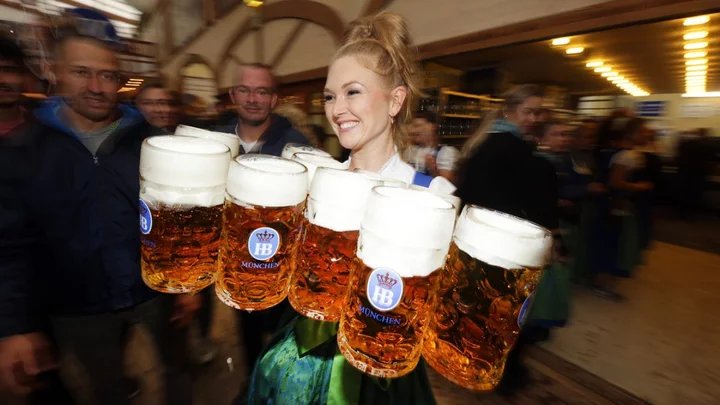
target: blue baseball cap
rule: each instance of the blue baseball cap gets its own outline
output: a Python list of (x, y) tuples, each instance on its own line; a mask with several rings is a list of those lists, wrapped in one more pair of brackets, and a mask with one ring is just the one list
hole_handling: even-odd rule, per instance
[(105, 15), (96, 10), (85, 8), (75, 8), (66, 10), (64, 15), (65, 19), (75, 30), (80, 35), (96, 39), (106, 43), (112, 47), (117, 49), (123, 46), (124, 43), (118, 35), (113, 25)]

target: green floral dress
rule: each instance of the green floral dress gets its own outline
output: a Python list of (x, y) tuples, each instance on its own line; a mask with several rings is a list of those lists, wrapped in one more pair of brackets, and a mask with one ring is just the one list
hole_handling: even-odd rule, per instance
[(278, 331), (255, 366), (250, 383), (248, 403), (255, 405), (265, 404), (280, 405), (338, 405), (342, 404), (363, 405), (395, 404), (402, 405), (436, 405), (427, 376), (425, 366), (422, 360), (416, 369), (404, 377), (393, 379), (381, 379), (365, 375), (350, 365), (339, 351), (336, 338), (339, 323), (320, 322), (297, 315)]

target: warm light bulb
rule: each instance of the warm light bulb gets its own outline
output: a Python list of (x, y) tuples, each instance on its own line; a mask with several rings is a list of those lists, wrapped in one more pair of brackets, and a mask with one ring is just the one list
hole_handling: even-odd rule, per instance
[(591, 61), (586, 64), (586, 67), (591, 68), (593, 68), (603, 66), (604, 62), (600, 61)]
[(570, 43), (570, 38), (564, 37), (562, 38), (557, 38), (552, 40), (552, 45), (555, 46), (566, 45)]
[(706, 76), (706, 72), (704, 71), (689, 71), (691, 72), (686, 72), (686, 77), (697, 76)]
[(600, 67), (593, 70), (598, 73), (609, 72), (612, 70), (610, 67)]
[(689, 26), (705, 24), (705, 23), (709, 22), (709, 16), (696, 16), (698, 17), (693, 17), (685, 19), (684, 22), (684, 26)]
[(694, 40), (701, 39), (707, 37), (708, 33), (707, 31), (699, 31), (695, 32), (690, 32), (684, 35), (683, 38), (685, 40)]
[(575, 54), (579, 54), (583, 52), (585, 48), (581, 47), (572, 47), (574, 48), (569, 48), (566, 50), (566, 54), (571, 54), (569, 55)]
[(708, 60), (706, 59), (693, 59), (686, 61), (686, 63), (687, 66), (696, 65), (706, 65)]
[(694, 66), (687, 66), (686, 69), (688, 71), (700, 71), (707, 70), (707, 65), (696, 65)]
[(695, 58), (703, 58), (707, 56), (707, 52), (705, 51), (699, 51), (695, 52), (689, 52), (684, 55), (684, 57), (688, 59)]
[(708, 46), (708, 42), (695, 42), (693, 43), (689, 43), (684, 45), (684, 49), (689, 50), (693, 50), (706, 48)]
[(618, 76), (618, 73), (616, 72), (606, 72), (601, 74), (602, 77), (609, 77)]

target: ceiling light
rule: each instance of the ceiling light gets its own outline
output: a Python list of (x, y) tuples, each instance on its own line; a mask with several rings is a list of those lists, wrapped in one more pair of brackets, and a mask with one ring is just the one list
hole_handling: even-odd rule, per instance
[(690, 94), (683, 94), (682, 97), (720, 97), (720, 92), (704, 92), (706, 93)]
[(689, 71), (691, 72), (686, 72), (686, 77), (695, 76), (705, 76), (707, 72), (703, 71)]
[(631, 83), (626, 79), (621, 80), (612, 82), (617, 85), (622, 85)]
[(686, 84), (702, 84), (706, 83), (706, 78), (704, 77), (689, 77), (691, 78), (686, 78)]
[(708, 42), (695, 42), (693, 43), (689, 43), (684, 45), (684, 49), (688, 50), (692, 50), (705, 48), (708, 46)]
[(600, 73), (605, 72), (610, 72), (612, 69), (609, 67), (601, 67), (594, 69), (594, 72)]
[(706, 51), (698, 51), (696, 52), (689, 52), (684, 55), (684, 57), (688, 59), (693, 58), (703, 58), (708, 55)]
[(591, 68), (603, 66), (604, 62), (600, 61), (591, 61), (586, 64), (586, 67)]
[(708, 59), (693, 59), (686, 61), (686, 65), (690, 66), (691, 65), (703, 65), (707, 64)]
[(684, 35), (683, 38), (685, 40), (694, 40), (701, 39), (707, 37), (708, 33), (707, 31), (699, 31), (695, 32), (690, 32)]
[(694, 17), (685, 19), (683, 25), (686, 26), (691, 26), (704, 24), (708, 22), (709, 22), (709, 16), (696, 16), (698, 17)]
[(601, 74), (602, 77), (609, 77), (618, 76), (618, 73), (616, 72), (606, 72)]
[(700, 71), (707, 70), (707, 65), (696, 65), (694, 66), (687, 66), (686, 69), (688, 71)]
[(552, 40), (552, 45), (555, 46), (566, 45), (570, 43), (570, 38), (564, 37), (562, 38), (557, 38)]
[(583, 52), (585, 48), (581, 47), (572, 47), (574, 48), (569, 48), (566, 50), (566, 54), (579, 54)]

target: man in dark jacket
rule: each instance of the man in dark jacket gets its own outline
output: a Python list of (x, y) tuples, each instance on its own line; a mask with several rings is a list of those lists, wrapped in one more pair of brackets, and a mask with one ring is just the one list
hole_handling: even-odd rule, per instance
[[(178, 317), (192, 312), (197, 302), (195, 298), (161, 296), (146, 287), (141, 279), (138, 200), (139, 196), (139, 159), (141, 144), (151, 129), (134, 109), (119, 107), (116, 102), (120, 82), (118, 61), (113, 51), (113, 40), (81, 35), (78, 28), (60, 28), (53, 49), (53, 59), (45, 73), (61, 97), (51, 99), (35, 113), (38, 122), (26, 128), (13, 146), (0, 148), (0, 339), (0, 383), (15, 392), (25, 394), (35, 388), (37, 376), (57, 365), (38, 321), (49, 316), (53, 335), (61, 352), (73, 352), (87, 373), (94, 403), (106, 405), (129, 403), (123, 382), (123, 356), (120, 332), (130, 324), (143, 323), (156, 344), (166, 377), (166, 403), (192, 403), (191, 379), (179, 371), (180, 355), (169, 353), (173, 304)], [(112, 25), (107, 21), (106, 34), (116, 38)]]
[[(276, 81), (269, 68), (261, 64), (242, 65), (238, 70), (234, 87), (229, 90), (230, 96), (237, 109), (238, 119), (228, 125), (216, 129), (217, 131), (237, 134), (241, 143), (240, 154), (257, 153), (279, 156), (287, 143), (309, 144), (307, 139), (299, 132), (293, 128), (288, 120), (271, 112), (277, 103)], [(264, 345), (263, 338), (274, 332), (282, 314), (290, 308), (286, 300), (281, 304), (264, 311), (238, 311), (239, 321), (238, 337), (242, 336), (246, 352), (246, 364), (250, 372)], [(241, 394), (236, 403), (242, 403), (243, 395)]]

